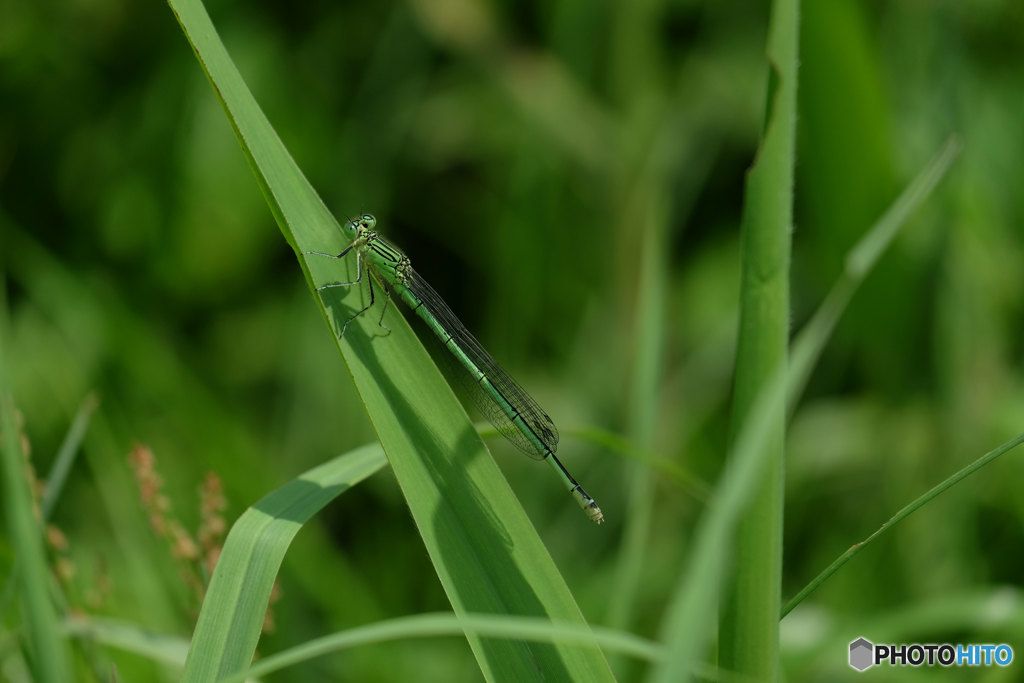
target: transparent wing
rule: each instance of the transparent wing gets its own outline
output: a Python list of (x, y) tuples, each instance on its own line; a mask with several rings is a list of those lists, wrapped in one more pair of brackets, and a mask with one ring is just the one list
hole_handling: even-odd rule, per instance
[[(515, 412), (511, 415), (476, 381), (463, 382), (471, 399), (500, 433), (521, 450), (535, 459), (544, 459), (546, 454), (535, 445), (524, 431), (525, 426), (551, 453), (556, 451), (559, 438), (558, 430), (552, 420), (523, 388), (499, 366), (493, 358), (470, 333), (431, 286), (413, 270), (408, 268), (405, 284), (443, 331), (442, 344), (449, 336), (452, 341), (487, 378)], [(513, 419), (516, 412), (522, 420), (523, 426)], [(461, 370), (464, 376), (470, 371), (467, 367)]]

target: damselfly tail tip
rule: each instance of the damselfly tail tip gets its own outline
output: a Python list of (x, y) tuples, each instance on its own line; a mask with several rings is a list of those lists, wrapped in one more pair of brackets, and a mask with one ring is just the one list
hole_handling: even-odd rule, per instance
[(580, 506), (590, 519), (597, 524), (601, 524), (605, 519), (601, 510), (594, 500), (577, 484), (572, 490), (572, 494)]

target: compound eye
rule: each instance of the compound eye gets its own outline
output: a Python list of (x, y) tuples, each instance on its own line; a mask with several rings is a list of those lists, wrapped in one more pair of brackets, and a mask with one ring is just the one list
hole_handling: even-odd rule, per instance
[(362, 214), (361, 221), (367, 228), (371, 229), (375, 227), (376, 221), (375, 217), (370, 214)]

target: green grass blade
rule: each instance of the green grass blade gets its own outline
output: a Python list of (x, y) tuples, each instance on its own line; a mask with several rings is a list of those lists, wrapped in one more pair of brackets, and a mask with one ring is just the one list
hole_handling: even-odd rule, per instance
[[(729, 534), (744, 506), (750, 489), (755, 483), (765, 452), (757, 447), (771, 426), (770, 414), (788, 398), (794, 403), (845, 307), (856, 288), (881, 257), (884, 250), (860, 248), (864, 244), (881, 244), (887, 247), (911, 213), (928, 195), (948, 168), (960, 147), (955, 140), (950, 140), (854, 249), (852, 253), (870, 253), (872, 258), (861, 261), (856, 271), (847, 270), (795, 340), (788, 370), (788, 381), (780, 372), (769, 382), (755, 402), (748, 421), (737, 440), (731, 468), (725, 473), (697, 533), (692, 562), (666, 617), (665, 632), (678, 635), (700, 633), (701, 626), (710, 620), (715, 607), (714, 594), (706, 589), (724, 569), (731, 549), (728, 545)], [(837, 560), (780, 611), (784, 615), (858, 551), (856, 546)], [(674, 649), (671, 659), (677, 659), (675, 672), (692, 671), (692, 664), (700, 652), (701, 643), (692, 643), (692, 653)], [(984, 457), (985, 463), (1020, 442), (1014, 439)], [(982, 465), (976, 463), (957, 475), (960, 480)], [(930, 498), (942, 492), (937, 487), (921, 498)], [(899, 519), (893, 518), (883, 529)]]
[[(775, 376), (784, 375), (789, 353), (789, 264), (792, 223), (798, 76), (798, 0), (773, 1), (768, 36), (769, 88), (763, 138), (746, 184), (742, 219), (740, 316), (731, 422), (729, 467), (735, 466), (735, 447), (758, 398)], [(769, 405), (772, 415), (758, 447), (767, 451), (746, 511), (737, 522), (735, 555), (742, 558), (726, 576), (719, 625), (719, 667), (761, 681), (778, 680), (778, 614), (781, 598), (784, 489), (785, 402)]]
[(20, 598), (23, 630), (28, 650), (27, 657), (34, 679), (43, 683), (61, 683), (71, 680), (69, 661), (63, 638), (59, 630), (56, 610), (48, 591), (50, 573), (46, 560), (40, 521), (36, 518), (25, 465), (25, 456), (22, 446), (22, 435), (18, 423), (14, 401), (8, 392), (5, 369), (0, 369), (0, 478), (0, 483), (8, 532), (18, 560), (17, 592)]
[(538, 642), (560, 642), (565, 644), (617, 652), (648, 661), (656, 661), (665, 655), (658, 644), (626, 632), (604, 628), (558, 623), (533, 617), (519, 617), (473, 614), (462, 616), (446, 613), (416, 615), (387, 620), (325, 636), (261, 660), (248, 670), (225, 679), (222, 683), (232, 683), (250, 678), (258, 678), (296, 664), (333, 652), (369, 644), (402, 639), (452, 636), (470, 632), (485, 637)]
[(204, 600), (185, 666), (183, 681), (213, 681), (247, 666), (253, 657), (274, 582), (285, 552), (301, 526), (333, 499), (386, 465), (383, 454), (376, 443), (336, 458), (311, 470), (268, 495), (246, 511), (231, 529), (217, 564)]
[[(462, 407), (403, 318), (391, 310), (387, 322), (392, 334), (383, 337), (375, 316), (363, 315), (351, 324), (339, 347), (401, 488), (438, 575), (456, 613), (477, 612), (541, 616), (572, 623), (585, 623), (577, 605), (526, 515), (474, 430)], [(283, 234), (295, 250), (339, 251), (345, 246), (338, 226), (266, 120), (221, 43), (201, 3), (194, 0), (173, 0), (170, 4), (217, 93)], [(612, 674), (600, 652), (540, 644), (530, 645), (480, 638), (471, 634), (467, 637), (485, 677), (491, 680), (609, 680)], [(335, 337), (359, 304), (356, 295), (336, 289), (317, 299)], [(354, 278), (353, 264), (313, 256), (314, 262), (299, 258), (310, 284), (326, 282)], [(591, 528), (580, 518), (586, 533), (600, 533), (596, 527)]]
[(853, 545), (817, 576), (784, 606), (780, 615), (784, 617), (834, 573), (866, 546), (890, 530), (909, 515), (935, 498), (939, 495), (996, 459), (1024, 442), (1024, 432), (985, 454), (943, 481), (901, 509), (866, 539)]
[[(667, 279), (667, 202), (662, 192), (648, 191), (645, 196), (648, 201), (639, 221), (641, 248), (640, 281), (637, 293), (634, 332), (636, 343), (632, 364), (628, 422), (631, 439), (642, 449), (651, 450), (655, 438), (664, 337)], [(608, 607), (608, 620), (611, 625), (621, 628), (630, 627), (643, 579), (643, 570), (647, 561), (654, 509), (656, 477), (653, 469), (632, 464), (626, 468), (624, 480), (630, 514), (625, 521), (621, 548)]]
[(790, 411), (794, 408), (808, 381), (810, 372), (833, 329), (857, 289), (907, 222), (908, 218), (928, 197), (945, 174), (959, 153), (961, 146), (957, 137), (951, 137), (936, 155), (904, 190), (896, 200), (849, 252), (844, 271), (819, 309), (794, 340), (791, 353), (793, 367), (790, 373), (790, 383), (788, 400)]
[(94, 394), (90, 393), (85, 398), (79, 408), (64, 440), (61, 445), (50, 471), (46, 478), (45, 489), (40, 501), (40, 506), (43, 520), (48, 521), (63, 489), (69, 473), (79, 451), (92, 416), (99, 404), (99, 398)]
[[(790, 411), (794, 408), (827, 341), (850, 300), (868, 273), (872, 270), (912, 213), (925, 201), (948, 170), (960, 151), (960, 142), (954, 137), (948, 140), (937, 154), (907, 187), (883, 215), (851, 250), (843, 273), (821, 305), (793, 342), (789, 377), (788, 400)], [(788, 602), (781, 612), (783, 617), (844, 564), (866, 544), (892, 525), (945, 489), (940, 485), (912, 503), (885, 524), (880, 530), (864, 541), (851, 547)], [(952, 477), (961, 479), (974, 470), (972, 465)], [(981, 459), (987, 461), (991, 453)]]
[(63, 637), (59, 630), (57, 611), (49, 592), (50, 572), (46, 557), (41, 524), (35, 513), (26, 454), (23, 448), (23, 436), (15, 402), (11, 393), (9, 322), (5, 274), (0, 273), (0, 496), (2, 500), (4, 520), (14, 556), (10, 573), (11, 585), (19, 600), (21, 611), (20, 634), (26, 646), (26, 657), (33, 679), (45, 683), (59, 683), (70, 680), (70, 661)]
[(93, 617), (87, 618), (79, 615), (68, 619), (64, 622), (64, 632), (70, 636), (142, 656), (181, 671), (184, 666), (189, 648), (189, 642), (182, 637), (157, 633), (140, 628), (135, 624), (116, 620)]
[(671, 653), (652, 674), (652, 680), (665, 682), (684, 680), (698, 670), (698, 662), (712, 637), (707, 625), (714, 622), (721, 576), (726, 571), (735, 550), (732, 543), (737, 522), (749, 505), (751, 493), (759, 482), (769, 451), (762, 447), (763, 441), (774, 425), (773, 418), (779, 407), (784, 405), (786, 384), (784, 373), (778, 372), (767, 384), (755, 401), (734, 446), (731, 460), (698, 527), (690, 555), (691, 559), (668, 607), (662, 629), (662, 641)]
[[(89, 394), (83, 401), (59, 450), (46, 480), (45, 488), (39, 503), (40, 512), (44, 523), (49, 520), (80, 447), (92, 415), (98, 405), (98, 398), (93, 394)], [(20, 577), (21, 569), (17, 558), (11, 568), (10, 574), (6, 577), (0, 603), (0, 612), (4, 612), (14, 596)]]
[(712, 490), (710, 485), (698, 475), (675, 462), (655, 453), (638, 448), (633, 442), (614, 432), (598, 428), (584, 427), (562, 433), (585, 441), (608, 450), (623, 458), (634, 461), (657, 473), (661, 483), (668, 483), (679, 488), (686, 495), (701, 503), (708, 503)]

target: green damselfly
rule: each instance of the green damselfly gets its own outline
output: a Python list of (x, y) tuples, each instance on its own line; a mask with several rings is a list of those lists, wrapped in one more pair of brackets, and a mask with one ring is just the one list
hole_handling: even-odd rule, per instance
[(339, 336), (344, 335), (350, 323), (375, 305), (374, 278), (384, 291), (386, 300), (379, 320), (380, 325), (393, 292), (420, 317), (438, 338), (446, 349), (471, 376), (474, 381), (467, 383), (474, 401), (500, 433), (529, 456), (547, 461), (554, 468), (574, 498), (591, 520), (599, 524), (605, 519), (598, 506), (555, 456), (559, 435), (552, 420), (520, 385), (506, 373), (470, 333), (430, 285), (414, 271), (409, 257), (375, 231), (376, 219), (371, 215), (365, 214), (344, 224), (343, 231), (351, 244), (339, 254), (311, 251), (302, 253), (342, 259), (355, 252), (357, 277), (351, 282), (330, 283), (317, 287), (317, 291), (338, 287), (359, 286), (367, 269), (372, 273), (369, 281), (370, 303), (346, 320)]

